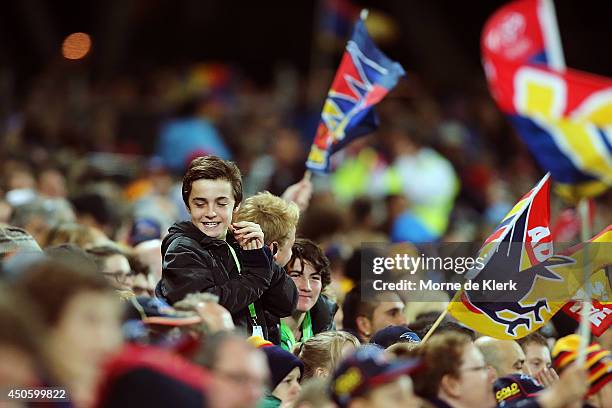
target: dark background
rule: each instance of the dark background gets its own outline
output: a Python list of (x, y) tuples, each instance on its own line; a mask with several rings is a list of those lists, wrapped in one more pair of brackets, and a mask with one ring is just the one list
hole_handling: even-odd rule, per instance
[[(48, 64), (61, 59), (60, 50), (62, 39), (71, 32), (84, 31), (92, 36), (94, 47), (92, 53), (82, 62), (95, 81), (127, 75), (140, 75), (153, 67), (201, 61), (235, 62), (246, 75), (261, 83), (269, 81), (274, 67), (280, 63), (291, 64), (303, 73), (309, 72), (318, 3), (304, 0), (286, 1), (158, 0), (57, 1), (23, 0), (2, 3), (0, 14), (0, 69), (11, 71), (18, 91), (35, 75)], [(482, 0), (466, 2), (448, 1), (365, 0), (352, 2), (357, 6), (375, 8), (391, 15), (399, 29), (399, 36), (392, 44), (382, 45), (383, 49), (410, 72), (416, 72), (438, 86), (460, 87), (469, 79), (483, 79), (479, 62), (479, 35), (485, 20), (503, 1)], [(610, 50), (612, 1), (591, 1), (562, 0), (555, 2), (568, 66), (604, 75), (612, 73), (612, 54)]]

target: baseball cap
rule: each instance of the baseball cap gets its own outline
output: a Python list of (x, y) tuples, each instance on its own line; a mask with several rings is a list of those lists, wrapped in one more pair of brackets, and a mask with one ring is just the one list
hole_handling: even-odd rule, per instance
[(519, 374), (514, 374), (499, 378), (494, 383), (494, 392), (499, 408), (510, 408), (520, 401), (535, 398), (539, 392), (544, 389), (535, 379), (527, 375)]
[(158, 239), (161, 237), (161, 228), (159, 223), (155, 220), (147, 218), (140, 218), (135, 220), (130, 231), (129, 240), (131, 245), (135, 246), (143, 242), (151, 240)]
[(375, 346), (361, 346), (354, 354), (343, 360), (333, 374), (330, 384), (330, 393), (333, 400), (342, 408), (346, 407), (352, 399), (360, 396), (377, 387), (391, 382), (404, 375), (410, 375), (422, 368), (422, 362), (417, 359), (389, 361), (383, 350)]
[(30, 252), (41, 253), (42, 251), (40, 247), (33, 237), (24, 229), (8, 225), (0, 225), (0, 259), (3, 259), (13, 253), (20, 252)]
[(387, 326), (374, 334), (370, 340), (370, 343), (379, 345), (385, 349), (394, 344), (403, 342), (414, 343), (420, 343), (421, 340), (418, 335), (411, 330), (404, 326)]

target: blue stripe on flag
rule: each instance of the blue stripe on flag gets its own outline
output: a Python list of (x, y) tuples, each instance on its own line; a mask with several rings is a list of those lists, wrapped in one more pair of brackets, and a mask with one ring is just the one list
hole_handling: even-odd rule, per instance
[(526, 144), (541, 166), (550, 172), (553, 178), (559, 182), (571, 184), (588, 181), (597, 179), (580, 171), (564, 153), (559, 148), (550, 134), (532, 120), (526, 117), (519, 115), (507, 115), (521, 138)]

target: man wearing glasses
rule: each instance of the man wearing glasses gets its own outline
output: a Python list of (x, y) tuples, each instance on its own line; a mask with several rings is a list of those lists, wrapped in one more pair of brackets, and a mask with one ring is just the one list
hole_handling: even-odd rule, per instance
[(87, 249), (86, 253), (92, 256), (98, 267), (98, 268), (113, 287), (118, 290), (131, 290), (132, 288), (134, 275), (127, 257), (118, 247), (107, 245)]
[(268, 385), (269, 375), (268, 364), (264, 353), (250, 344), (243, 338), (237, 335), (225, 332), (220, 332), (208, 337), (195, 359), (197, 363), (208, 369), (212, 375), (210, 385), (206, 392), (209, 408), (244, 408), (255, 407), (264, 394)]

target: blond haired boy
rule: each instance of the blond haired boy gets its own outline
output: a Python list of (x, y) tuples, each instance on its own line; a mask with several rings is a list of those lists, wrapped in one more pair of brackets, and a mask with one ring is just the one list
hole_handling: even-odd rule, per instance
[(288, 202), (281, 198), (266, 191), (257, 194), (246, 199), (234, 217), (236, 222), (245, 221), (249, 221), (258, 224), (261, 228), (264, 234), (265, 245), (269, 247), (273, 255), (274, 261), (283, 268), (290, 259), (292, 254), (291, 250), (295, 240), (296, 229), (299, 219), (299, 208), (294, 202)]
[[(299, 219), (299, 208), (295, 203), (287, 201), (266, 191), (258, 193), (244, 200), (240, 208), (234, 216), (236, 222), (246, 221), (258, 224), (264, 233), (264, 245), (269, 248), (273, 255), (273, 260), (272, 264), (273, 276), (269, 289), (264, 293), (261, 299), (266, 309), (266, 316), (268, 339), (275, 344), (280, 344), (280, 318), (289, 316), (294, 312), (298, 302), (298, 291), (294, 282), (283, 268), (288, 263), (292, 256), (292, 248), (295, 241), (296, 230)], [(279, 305), (278, 298), (288, 299), (287, 294), (294, 294), (291, 305), (284, 301)], [(292, 313), (286, 313), (290, 306)]]

